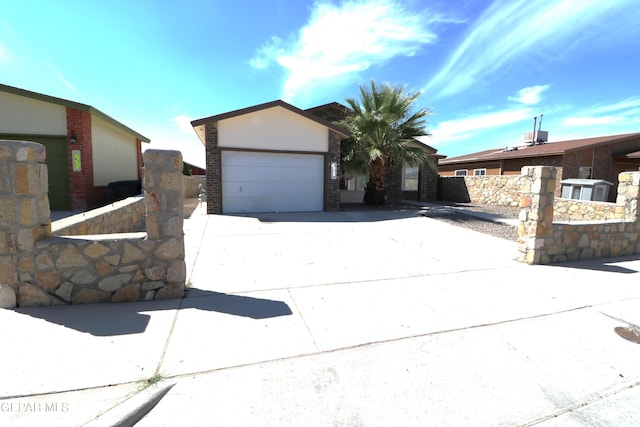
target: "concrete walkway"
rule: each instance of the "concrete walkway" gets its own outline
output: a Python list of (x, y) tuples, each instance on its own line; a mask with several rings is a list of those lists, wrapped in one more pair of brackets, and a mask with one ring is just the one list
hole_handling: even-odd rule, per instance
[(420, 216), (418, 210), (376, 211), (265, 215), (260, 218), (206, 215), (199, 206), (185, 223), (188, 274), (191, 287), (184, 299), (129, 304), (69, 306), (0, 310), (3, 342), (0, 363), (4, 367), (0, 389), (0, 425), (110, 425), (142, 416), (158, 399), (159, 403), (137, 425), (146, 426), (205, 425), (242, 426), (533, 425), (549, 426), (640, 425), (640, 344), (632, 341), (640, 324), (640, 258), (622, 258), (548, 266), (528, 266), (515, 262), (516, 244)]

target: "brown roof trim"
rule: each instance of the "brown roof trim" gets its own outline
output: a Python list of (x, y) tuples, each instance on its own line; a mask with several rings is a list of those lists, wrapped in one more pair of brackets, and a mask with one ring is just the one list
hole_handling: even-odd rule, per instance
[(150, 139), (142, 135), (120, 122), (99, 110), (89, 105), (76, 102), (39, 93), (11, 86), (0, 84), (0, 92), (4, 92), (33, 99), (40, 101), (59, 105), (75, 109), (86, 112), (101, 118), (119, 128), (119, 129), (132, 134), (143, 142), (150, 142)]
[(528, 158), (561, 155), (567, 152), (597, 147), (614, 143), (623, 142), (635, 139), (640, 139), (640, 133), (631, 133), (627, 134), (613, 135), (580, 139), (553, 142), (539, 145), (518, 147), (518, 149), (511, 151), (506, 151), (503, 149), (492, 149), (451, 158), (439, 163), (442, 165), (450, 165), (485, 161), (502, 160), (518, 158)]
[(324, 110), (328, 108), (335, 108), (341, 110), (346, 114), (348, 115), (352, 115), (355, 113), (350, 108), (344, 105), (334, 101), (329, 103), (324, 104), (309, 108), (308, 108), (303, 111), (311, 112), (311, 113), (315, 112), (319, 110)]
[(207, 123), (211, 123), (263, 110), (276, 107), (281, 107), (324, 126), (332, 130), (346, 138), (347, 137), (351, 136), (351, 133), (347, 130), (323, 119), (307, 111), (298, 108), (281, 100), (276, 100), (266, 103), (260, 104), (245, 108), (194, 120), (191, 123), (193, 127), (199, 126)]

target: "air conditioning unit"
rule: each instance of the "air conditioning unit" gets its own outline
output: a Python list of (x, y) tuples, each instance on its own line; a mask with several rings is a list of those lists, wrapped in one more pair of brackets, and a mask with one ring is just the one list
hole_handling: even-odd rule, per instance
[(538, 144), (542, 143), (546, 143), (548, 140), (548, 131), (535, 131), (537, 132), (529, 131), (525, 131), (523, 137), (523, 142), (532, 145), (538, 143)]

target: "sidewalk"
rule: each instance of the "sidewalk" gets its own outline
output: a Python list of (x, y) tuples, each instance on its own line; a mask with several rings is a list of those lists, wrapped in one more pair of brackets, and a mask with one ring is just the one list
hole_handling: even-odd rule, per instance
[[(185, 223), (186, 260), (191, 288), (182, 300), (107, 305), (63, 306), (0, 311), (3, 339), (0, 362), (4, 368), (0, 391), (0, 425), (84, 425), (111, 408), (100, 420), (126, 418), (123, 401), (141, 406), (166, 385), (175, 384), (138, 426), (208, 425), (240, 426), (325, 425), (544, 425), (636, 425), (640, 423), (640, 344), (623, 339), (640, 324), (639, 258), (600, 260), (552, 266), (528, 266), (515, 262), (516, 243), (484, 235), (420, 216), (416, 209), (383, 213), (351, 212), (266, 215), (262, 218), (206, 215), (200, 205)], [(139, 388), (160, 380), (141, 394)]]

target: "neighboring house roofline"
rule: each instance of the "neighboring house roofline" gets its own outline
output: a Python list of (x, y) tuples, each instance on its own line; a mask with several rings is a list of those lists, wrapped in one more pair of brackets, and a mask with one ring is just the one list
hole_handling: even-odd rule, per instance
[[(425, 134), (427, 135), (422, 135), (414, 136), (412, 139), (425, 149), (431, 154), (434, 155), (436, 154), (438, 150), (434, 148), (425, 142), (424, 140), (430, 136), (429, 134)], [(441, 158), (443, 158), (447, 156), (437, 155)]]
[(106, 121), (115, 126), (121, 130), (134, 135), (143, 142), (149, 143), (150, 139), (142, 135), (115, 119), (99, 110), (89, 105), (51, 96), (23, 89), (3, 84), (0, 84), (0, 92), (5, 92), (15, 95), (22, 96), (36, 100), (59, 105), (72, 108), (89, 113)]
[(345, 138), (351, 136), (350, 131), (323, 119), (307, 111), (298, 108), (281, 100), (273, 101), (236, 110), (191, 121), (193, 128), (206, 124), (232, 118), (259, 111), (276, 107), (281, 107), (324, 126), (334, 131)]
[(315, 115), (316, 112), (325, 110), (333, 108), (339, 110), (346, 116), (353, 116), (354, 114), (353, 110), (346, 106), (336, 101), (324, 104), (309, 108), (305, 109), (304, 111), (311, 113)]
[(601, 146), (640, 138), (640, 133), (623, 134), (552, 142), (543, 144), (527, 146), (514, 147), (510, 150), (500, 149), (492, 149), (450, 158), (439, 162), (439, 165), (453, 165), (457, 164), (481, 162), (523, 158), (544, 157), (549, 156), (562, 155), (568, 152), (590, 148), (595, 148)]

